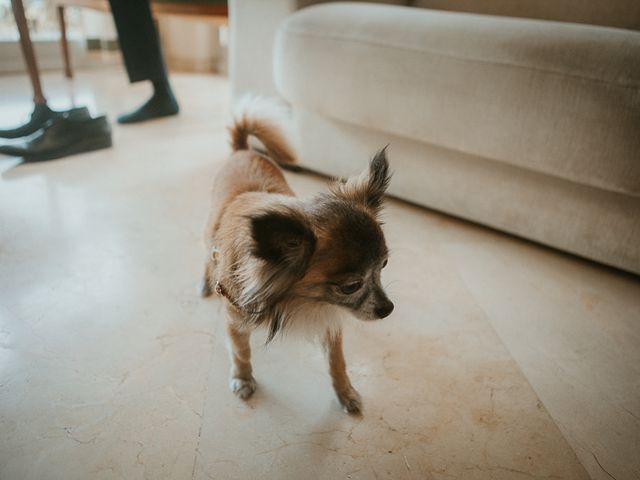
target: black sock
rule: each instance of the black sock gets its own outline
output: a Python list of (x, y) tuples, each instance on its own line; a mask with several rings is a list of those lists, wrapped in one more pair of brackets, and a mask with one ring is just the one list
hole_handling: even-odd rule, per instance
[(169, 83), (166, 79), (161, 81), (153, 81), (154, 91), (150, 99), (137, 109), (129, 113), (123, 114), (118, 117), (118, 122), (122, 124), (133, 123), (139, 122), (155, 118), (177, 114), (179, 110), (178, 104), (174, 96)]

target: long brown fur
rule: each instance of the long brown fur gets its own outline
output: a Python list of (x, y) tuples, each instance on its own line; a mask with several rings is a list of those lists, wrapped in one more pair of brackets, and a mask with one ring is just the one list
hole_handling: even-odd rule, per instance
[[(379, 152), (362, 175), (337, 184), (327, 193), (308, 203), (296, 198), (278, 165), (296, 165), (296, 156), (276, 123), (268, 119), (244, 113), (229, 128), (233, 153), (217, 175), (213, 185), (212, 206), (206, 231), (207, 255), (201, 294), (205, 297), (217, 292), (224, 298), (232, 363), (230, 388), (241, 399), (250, 398), (256, 387), (251, 368), (249, 336), (254, 329), (266, 325), (268, 342), (281, 332), (299, 327), (324, 330), (321, 337), (328, 353), (330, 372), (338, 399), (348, 413), (359, 413), (361, 409), (360, 397), (348, 378), (342, 347), (342, 334), (336, 318), (344, 311), (350, 311), (358, 317), (367, 320), (386, 317), (394, 307), (380, 286), (380, 270), (386, 263), (387, 251), (382, 231), (376, 219), (389, 178), (388, 166), (384, 150)], [(250, 137), (256, 137), (264, 147), (266, 154), (251, 149)], [(349, 290), (355, 282), (361, 283), (352, 294)]]
[(231, 137), (231, 146), (233, 151), (250, 150), (249, 137), (253, 136), (259, 139), (266, 149), (269, 156), (281, 167), (297, 171), (299, 169), (295, 155), (288, 145), (277, 125), (265, 120), (261, 120), (244, 115), (233, 124), (229, 129)]

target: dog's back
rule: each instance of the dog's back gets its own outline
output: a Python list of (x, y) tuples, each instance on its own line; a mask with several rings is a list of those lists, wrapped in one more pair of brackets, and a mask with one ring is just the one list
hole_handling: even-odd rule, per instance
[[(234, 117), (234, 122), (229, 128), (231, 144), (233, 153), (216, 177), (213, 185), (212, 198), (212, 207), (206, 234), (208, 247), (212, 249), (214, 239), (219, 228), (223, 213), (229, 210), (243, 210), (242, 203), (256, 203), (256, 195), (243, 195), (252, 192), (262, 192), (266, 195), (275, 194), (294, 197), (294, 193), (286, 182), (280, 166), (292, 166), (296, 164), (296, 156), (283, 135), (282, 128), (277, 119), (282, 116), (281, 107), (272, 102), (248, 97), (247, 102), (242, 102)], [(250, 136), (257, 138), (264, 147), (265, 153), (250, 148), (249, 141)], [(264, 203), (268, 203), (268, 199), (264, 197)]]

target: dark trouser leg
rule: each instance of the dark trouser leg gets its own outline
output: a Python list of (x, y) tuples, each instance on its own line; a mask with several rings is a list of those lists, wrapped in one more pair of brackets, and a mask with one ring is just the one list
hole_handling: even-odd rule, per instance
[(118, 34), (120, 46), (124, 59), (130, 82), (135, 82), (144, 80), (159, 81), (166, 81), (167, 75), (160, 45), (159, 36), (152, 17), (149, 0), (109, 0)]
[(124, 59), (130, 82), (148, 80), (152, 82), (154, 90), (152, 97), (136, 110), (118, 117), (119, 123), (134, 123), (165, 116), (178, 114), (179, 107), (171, 89), (161, 49), (159, 36), (152, 17), (149, 0), (109, 0), (118, 34), (120, 46)]

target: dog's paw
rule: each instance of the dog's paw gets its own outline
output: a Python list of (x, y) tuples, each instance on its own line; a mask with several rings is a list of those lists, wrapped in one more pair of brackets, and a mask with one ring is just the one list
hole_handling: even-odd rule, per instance
[(351, 415), (362, 415), (362, 400), (360, 394), (352, 387), (344, 392), (337, 393), (338, 399), (343, 408), (345, 412)]
[(255, 381), (252, 377), (249, 379), (244, 379), (236, 377), (232, 377), (230, 381), (229, 385), (232, 392), (238, 397), (243, 400), (245, 400), (251, 397), (255, 391), (257, 386)]

